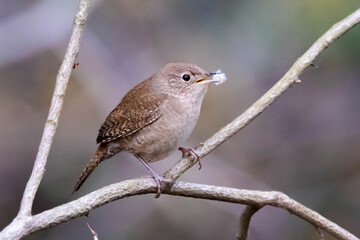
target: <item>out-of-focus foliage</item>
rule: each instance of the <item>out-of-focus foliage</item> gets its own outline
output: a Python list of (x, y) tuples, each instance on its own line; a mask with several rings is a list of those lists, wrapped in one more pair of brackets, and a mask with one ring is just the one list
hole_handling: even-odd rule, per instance
[[(77, 60), (80, 64), (73, 72), (59, 126), (50, 155), (45, 176), (35, 200), (34, 214), (61, 204), (111, 183), (148, 174), (143, 166), (129, 154), (122, 153), (102, 164), (89, 179), (78, 193), (71, 195), (72, 188), (79, 174), (96, 149), (95, 140), (98, 128), (107, 115), (129, 89), (149, 76), (167, 62), (180, 60), (195, 63), (210, 71), (220, 68), (227, 74), (229, 80), (223, 85), (211, 88), (203, 103), (202, 114), (188, 145), (193, 145), (206, 139), (242, 112), (280, 78), (298, 57), (322, 34), (335, 23), (359, 7), (358, 0), (296, 1), (273, 0), (261, 1), (155, 0), (151, 1), (129, 0), (94, 1)], [(316, 68), (308, 68), (301, 77), (303, 83), (293, 87), (251, 124), (203, 160), (203, 169), (199, 172), (195, 168), (184, 175), (180, 180), (235, 187), (239, 188), (282, 191), (339, 224), (359, 236), (360, 208), (359, 202), (360, 188), (360, 26), (356, 26), (332, 45), (315, 61)], [(19, 2), (1, 0), (0, 5), (0, 196), (0, 228), (4, 227), (15, 217), (24, 188), (31, 171), (46, 118), (56, 75), (70, 35), (73, 18), (77, 8), (77, 1), (33, 0)], [(90, 223), (102, 239), (234, 239), (242, 206), (232, 204), (167, 196), (163, 195), (157, 200), (150, 194), (117, 201), (91, 212), (88, 218), (84, 217), (35, 234), (25, 239), (91, 239), (86, 223)], [(317, 239), (317, 233), (312, 226), (284, 211), (268, 207), (255, 214), (250, 231), (250, 239)], [(181, 156), (180, 151), (166, 160), (151, 165), (159, 172), (171, 167)]]

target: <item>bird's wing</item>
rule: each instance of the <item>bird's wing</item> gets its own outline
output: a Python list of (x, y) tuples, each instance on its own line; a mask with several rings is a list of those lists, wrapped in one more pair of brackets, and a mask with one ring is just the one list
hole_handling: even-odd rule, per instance
[(109, 142), (119, 138), (128, 136), (136, 132), (144, 127), (149, 124), (157, 120), (161, 115), (161, 111), (159, 107), (161, 103), (165, 100), (166, 96), (162, 94), (143, 94), (134, 98), (134, 95), (138, 94), (139, 92), (130, 91), (123, 99), (120, 103), (108, 116), (103, 124), (99, 130), (98, 136), (96, 140), (98, 144), (99, 143)]

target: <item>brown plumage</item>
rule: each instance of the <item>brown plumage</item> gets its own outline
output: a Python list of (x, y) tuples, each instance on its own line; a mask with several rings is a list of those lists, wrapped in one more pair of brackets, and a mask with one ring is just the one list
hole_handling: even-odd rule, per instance
[(79, 189), (88, 177), (95, 169), (100, 163), (101, 161), (105, 160), (106, 153), (107, 149), (105, 144), (100, 144), (94, 156), (93, 157), (86, 166), (79, 178), (73, 190), (73, 193)]
[(96, 141), (100, 144), (95, 154), (81, 174), (74, 188), (74, 192), (78, 190), (87, 178), (102, 161), (111, 157), (121, 151), (126, 151), (135, 155), (152, 173), (158, 186), (158, 196), (160, 193), (160, 183), (161, 179), (150, 167), (146, 162), (150, 162), (160, 160), (168, 156), (171, 152), (175, 150), (187, 139), (194, 128), (200, 112), (201, 104), (203, 98), (208, 88), (208, 83), (213, 82), (210, 78), (210, 74), (199, 67), (193, 64), (179, 62), (166, 64), (160, 72), (156, 73), (146, 80), (140, 83), (127, 93), (114, 110), (110, 113), (101, 127)]

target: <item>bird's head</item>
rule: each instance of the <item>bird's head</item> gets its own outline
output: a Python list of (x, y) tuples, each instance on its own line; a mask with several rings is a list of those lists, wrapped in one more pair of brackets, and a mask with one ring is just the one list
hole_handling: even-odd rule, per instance
[(213, 77), (218, 73), (210, 73), (206, 71), (198, 66), (194, 64), (181, 62), (173, 62), (165, 65), (160, 71), (160, 78), (167, 82), (163, 82), (166, 86), (166, 91), (172, 95), (183, 98), (188, 97), (203, 97), (207, 91), (210, 83), (215, 83), (220, 81)]

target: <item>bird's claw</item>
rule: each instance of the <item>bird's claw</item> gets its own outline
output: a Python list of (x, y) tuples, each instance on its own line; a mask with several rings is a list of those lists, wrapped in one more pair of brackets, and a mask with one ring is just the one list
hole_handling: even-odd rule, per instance
[(142, 176), (146, 178), (151, 178), (155, 180), (157, 187), (157, 191), (155, 197), (155, 198), (159, 198), (161, 194), (165, 188), (169, 188), (169, 186), (172, 186), (174, 182), (172, 180), (168, 179), (167, 179), (161, 176), (156, 173), (154, 175), (152, 172), (152, 175)]
[(188, 154), (194, 157), (198, 163), (199, 165), (199, 169), (198, 169), (199, 171), (202, 167), (202, 165), (199, 154), (192, 148), (184, 147), (179, 147), (178, 150), (180, 150), (182, 153), (182, 158), (186, 157), (187, 153)]
[(157, 187), (157, 192), (155, 196), (155, 198), (159, 198), (161, 194), (161, 183), (163, 178), (161, 177), (157, 174), (155, 175), (153, 175), (153, 177), (156, 183)]

